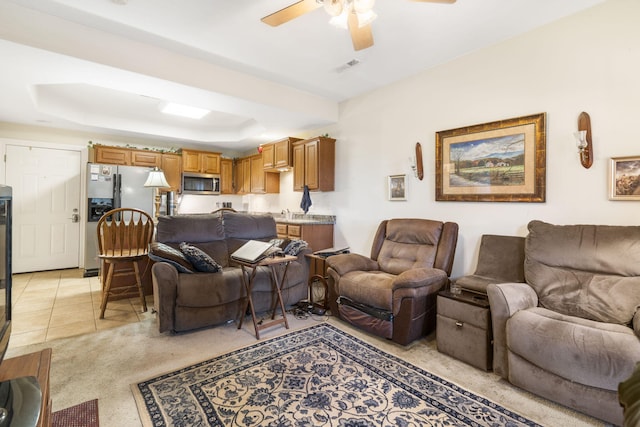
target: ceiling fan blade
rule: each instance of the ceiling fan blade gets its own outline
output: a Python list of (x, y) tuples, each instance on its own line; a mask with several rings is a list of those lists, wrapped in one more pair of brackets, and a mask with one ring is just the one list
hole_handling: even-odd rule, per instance
[(452, 4), (456, 2), (456, 0), (410, 0), (412, 1), (417, 2), (421, 2), (438, 3), (443, 3)]
[(357, 51), (365, 49), (372, 46), (374, 43), (370, 23), (362, 27), (358, 27), (358, 19), (356, 13), (350, 13), (348, 19), (348, 25), (354, 49)]
[(300, 16), (323, 6), (315, 0), (302, 0), (269, 15), (262, 18), (262, 22), (272, 26), (278, 26)]

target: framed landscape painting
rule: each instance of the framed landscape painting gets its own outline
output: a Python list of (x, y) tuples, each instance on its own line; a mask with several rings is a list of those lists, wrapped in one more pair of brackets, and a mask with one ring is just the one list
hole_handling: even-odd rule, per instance
[(640, 156), (631, 156), (629, 157), (621, 157), (611, 158), (610, 169), (610, 185), (609, 200), (640, 200)]
[(546, 113), (532, 115), (454, 129), (436, 133), (436, 201), (456, 201), (531, 202), (544, 202), (546, 191)]

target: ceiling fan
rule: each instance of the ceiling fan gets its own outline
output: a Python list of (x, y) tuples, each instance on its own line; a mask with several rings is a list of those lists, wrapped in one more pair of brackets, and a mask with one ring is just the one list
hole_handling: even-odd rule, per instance
[[(375, 0), (300, 0), (280, 10), (262, 18), (262, 22), (272, 26), (278, 26), (323, 6), (327, 13), (332, 16), (330, 23), (343, 28), (348, 28), (350, 32), (353, 46), (356, 51), (368, 48), (373, 45), (373, 38), (371, 30), (371, 22), (376, 18), (376, 14), (372, 11)], [(409, 0), (414, 2), (446, 3), (450, 4), (456, 2), (456, 0)]]

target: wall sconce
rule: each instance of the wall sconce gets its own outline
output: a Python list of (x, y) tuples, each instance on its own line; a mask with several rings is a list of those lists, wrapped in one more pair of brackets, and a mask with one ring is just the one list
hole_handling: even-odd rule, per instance
[(586, 112), (582, 112), (579, 116), (578, 121), (578, 132), (573, 133), (576, 139), (576, 144), (579, 150), (580, 160), (583, 167), (587, 169), (591, 167), (593, 162), (592, 145), (591, 128), (590, 117)]
[(421, 145), (418, 141), (415, 147), (415, 157), (410, 158), (410, 165), (415, 177), (416, 177), (420, 180), (422, 180), (424, 176), (423, 171), (423, 163)]
[(156, 221), (159, 216), (160, 207), (161, 201), (160, 188), (166, 188), (170, 187), (162, 170), (156, 167), (150, 171), (147, 179), (145, 183), (144, 182), (144, 187), (149, 187), (154, 188), (155, 196), (155, 215)]

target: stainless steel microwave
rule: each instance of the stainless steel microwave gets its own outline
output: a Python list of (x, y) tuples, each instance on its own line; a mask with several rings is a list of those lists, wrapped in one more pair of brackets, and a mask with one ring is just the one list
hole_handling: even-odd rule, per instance
[(220, 175), (216, 174), (192, 173), (184, 172), (182, 175), (182, 194), (219, 195), (220, 193)]

